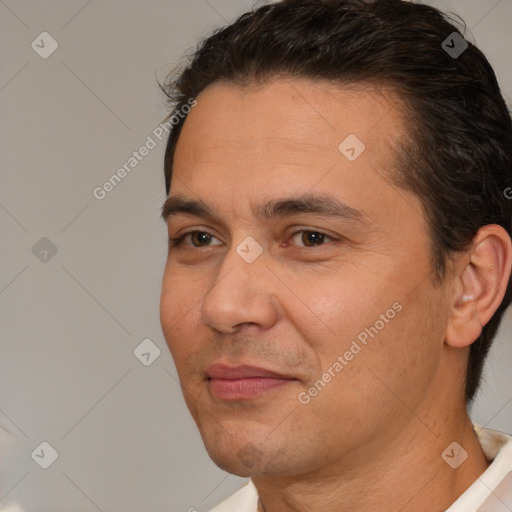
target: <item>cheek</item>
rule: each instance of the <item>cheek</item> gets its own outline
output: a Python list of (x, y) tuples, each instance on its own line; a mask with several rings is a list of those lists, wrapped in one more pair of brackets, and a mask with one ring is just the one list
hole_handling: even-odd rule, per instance
[[(363, 379), (369, 384), (368, 392), (373, 393), (380, 391), (386, 394), (386, 387), (379, 379), (393, 387), (414, 390), (418, 380), (427, 383), (434, 373), (439, 362), (443, 333), (442, 307), (438, 303), (440, 299), (427, 284), (425, 289), (420, 287), (411, 294), (406, 281), (398, 275), (390, 276), (366, 274), (358, 272), (344, 272), (331, 279), (295, 280), (296, 295), (307, 299), (291, 313), (298, 328), (314, 352), (323, 372), (330, 370), (336, 375), (334, 386), (328, 386), (333, 390), (339, 386), (349, 389)], [(339, 355), (345, 360), (334, 367)]]
[(379, 315), (392, 307), (395, 295), (385, 288), (370, 274), (363, 275), (355, 269), (345, 268), (342, 273), (339, 269), (329, 269), (315, 276), (296, 276), (288, 281), (290, 288), (298, 299), (291, 299), (288, 303), (288, 312), (294, 323), (302, 333), (308, 342), (321, 357), (335, 357), (349, 349), (351, 341), (366, 328), (372, 326), (379, 319)]
[[(402, 295), (401, 299), (392, 304), (399, 304), (401, 308), (391, 309), (376, 309), (366, 324), (362, 323), (347, 340), (354, 340), (360, 348), (343, 370), (343, 378), (336, 381), (338, 385), (357, 393), (360, 403), (364, 403), (376, 411), (383, 408), (399, 414), (415, 409), (428, 391), (438, 371), (442, 354), (444, 314), (434, 298), (427, 294), (420, 297)], [(384, 313), (384, 320), (379, 316)]]
[(173, 357), (177, 362), (189, 352), (194, 350), (193, 341), (199, 338), (194, 331), (199, 324), (198, 318), (199, 312), (197, 287), (191, 285), (189, 280), (184, 278), (182, 273), (177, 272), (173, 272), (166, 268), (163, 279), (160, 301), (160, 321), (165, 339)]

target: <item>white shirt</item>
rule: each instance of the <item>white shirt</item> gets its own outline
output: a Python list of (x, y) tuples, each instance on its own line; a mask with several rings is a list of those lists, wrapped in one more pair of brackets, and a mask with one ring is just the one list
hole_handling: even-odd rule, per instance
[[(512, 436), (493, 430), (475, 427), (482, 448), (488, 460), (493, 461), (487, 469), (445, 512), (512, 512)], [(258, 496), (254, 484), (250, 480), (242, 488), (226, 500), (214, 508), (209, 512), (257, 512)]]

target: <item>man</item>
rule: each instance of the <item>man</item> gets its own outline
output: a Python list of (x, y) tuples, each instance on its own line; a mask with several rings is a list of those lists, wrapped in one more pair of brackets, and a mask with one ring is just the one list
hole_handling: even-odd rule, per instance
[(267, 512), (512, 511), (512, 439), (507, 435), (473, 427), (465, 407), (477, 390), (484, 359), (511, 295), (511, 202), (504, 193), (512, 183), (512, 123), (489, 62), (435, 8), (396, 0), (286, 0), (248, 13), (204, 41), (185, 71), (162, 87), (182, 114), (170, 134), (164, 163), (168, 197), (162, 209), (170, 239), (161, 297), (161, 325), (177, 367), (185, 399), (211, 458), (221, 468), (251, 481), (214, 512)]

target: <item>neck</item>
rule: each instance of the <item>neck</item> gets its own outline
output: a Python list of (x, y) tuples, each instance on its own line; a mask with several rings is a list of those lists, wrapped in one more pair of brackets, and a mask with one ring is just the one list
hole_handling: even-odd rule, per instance
[[(261, 475), (252, 478), (260, 497), (258, 512), (296, 512), (304, 510), (311, 512), (360, 512), (394, 512), (407, 509), (423, 512), (445, 511), (487, 468), (489, 464), (485, 457), (466, 411), (460, 412), (458, 421), (454, 421), (453, 414), (448, 414), (427, 425), (417, 416), (413, 416), (409, 425), (401, 430), (391, 443), (387, 443), (386, 448), (378, 452), (350, 455), (335, 468), (323, 468), (312, 474), (288, 477)], [(446, 450), (455, 440), (468, 454), (467, 459), (455, 470), (441, 456), (445, 451), (445, 457), (455, 465), (456, 451)]]

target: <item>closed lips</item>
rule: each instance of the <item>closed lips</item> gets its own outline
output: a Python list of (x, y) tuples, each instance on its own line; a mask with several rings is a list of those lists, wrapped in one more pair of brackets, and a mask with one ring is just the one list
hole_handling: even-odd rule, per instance
[(260, 367), (243, 365), (232, 367), (222, 364), (214, 364), (209, 366), (206, 372), (208, 378), (212, 379), (233, 380), (255, 378), (271, 378), (278, 379), (295, 380), (294, 377), (288, 376)]

